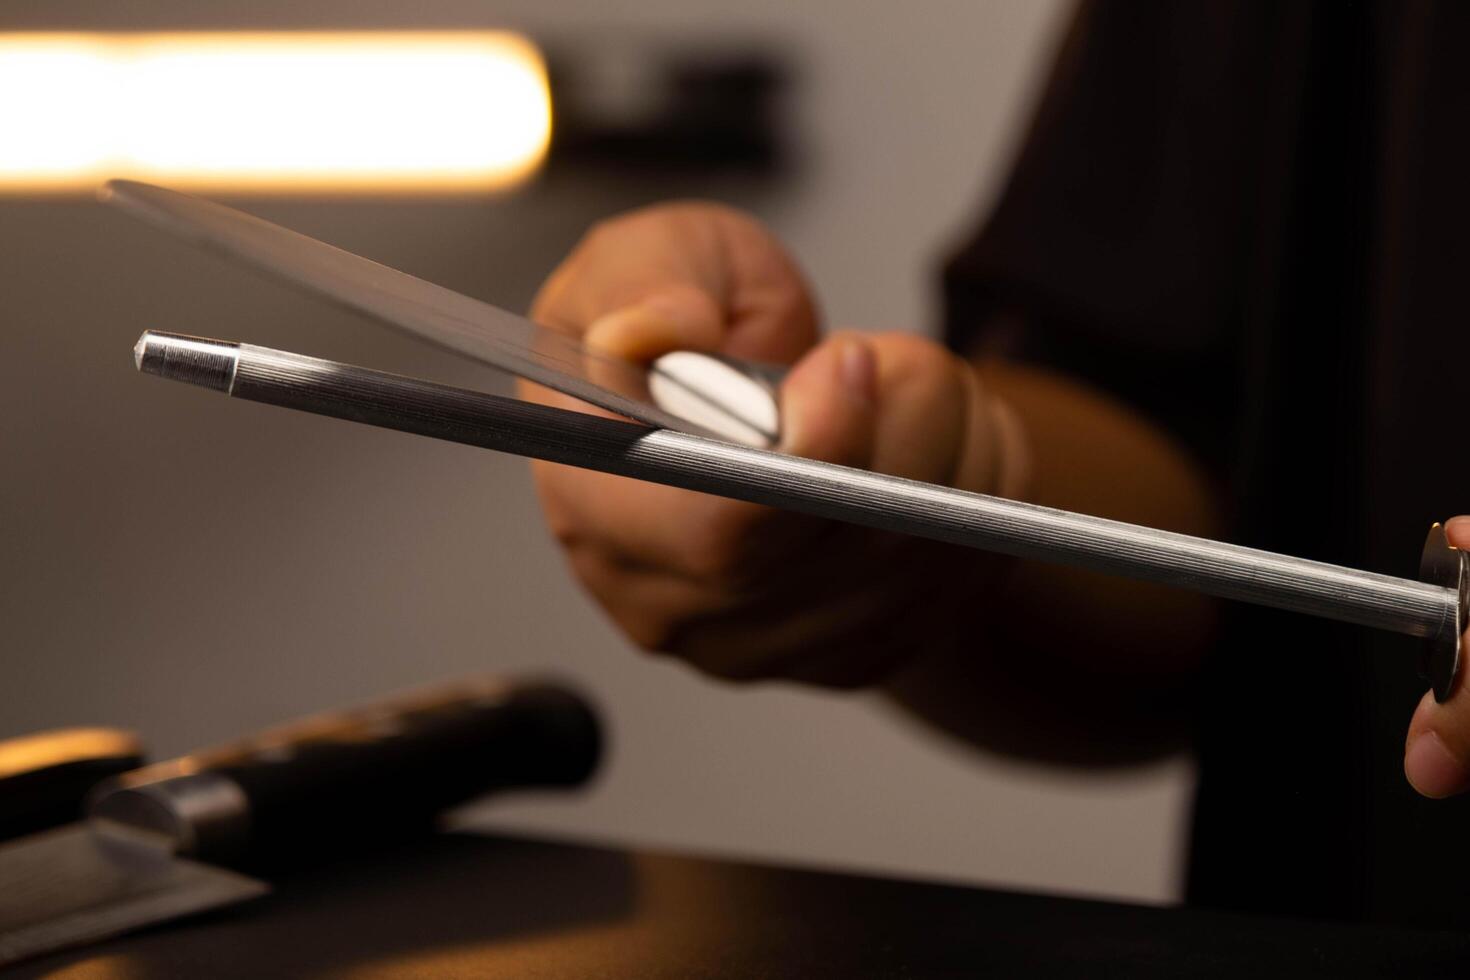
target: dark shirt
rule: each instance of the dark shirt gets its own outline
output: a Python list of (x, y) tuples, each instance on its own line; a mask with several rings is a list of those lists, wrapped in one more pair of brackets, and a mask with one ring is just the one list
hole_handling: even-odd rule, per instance
[[(1010, 181), (984, 229), (950, 261), (945, 278), (950, 338), (961, 349), (983, 340), (1103, 387), (1169, 428), (1215, 479), (1225, 504), (1231, 541), (1411, 577), (1430, 522), (1470, 510), (1470, 453), (1462, 448), (1462, 374), (1470, 369), (1470, 327), (1462, 310), (1470, 274), (1470, 194), (1470, 4), (1452, 1), (1182, 3), (1103, 0), (1080, 8)], [(1427, 684), (1416, 675), (1417, 643), (1408, 638), (1230, 603), (1225, 630), (1205, 669), (1197, 735), (1199, 778), (1186, 894), (1196, 903), (1276, 912), (1470, 924), (1470, 800), (1424, 801), (1403, 781), (1404, 728)], [(1018, 334), (983, 336), (1000, 314), (1020, 314)]]

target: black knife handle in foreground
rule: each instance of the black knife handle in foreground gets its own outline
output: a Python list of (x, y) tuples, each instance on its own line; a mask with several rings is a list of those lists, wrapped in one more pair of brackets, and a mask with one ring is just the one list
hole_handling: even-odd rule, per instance
[(98, 787), (88, 807), (92, 817), (165, 834), (177, 853), (214, 863), (254, 869), (279, 868), (326, 853), (366, 846), (425, 828), (443, 810), (499, 788), (578, 785), (592, 775), (600, 754), (600, 728), (594, 711), (580, 696), (557, 684), (479, 680), (356, 709), (320, 715), (228, 745), (134, 771)]
[(105, 779), (137, 769), (145, 760), (141, 741), (134, 733), (112, 728), (72, 728), (40, 732), (0, 741), (0, 842), (75, 821), (83, 816), (83, 802), (92, 788)]

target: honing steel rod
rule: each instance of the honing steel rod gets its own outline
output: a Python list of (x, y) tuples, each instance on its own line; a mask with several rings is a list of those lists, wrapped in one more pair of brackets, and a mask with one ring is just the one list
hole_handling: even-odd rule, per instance
[[(1020, 557), (1060, 563), (1404, 634), (1454, 646), (1464, 625), (1460, 582), (1451, 576), (1428, 582), (1389, 576), (885, 475), (478, 392), (258, 346), (149, 331), (140, 338), (133, 354), (140, 371), (225, 392), (231, 396), (519, 455), (561, 463)], [(1435, 679), (1447, 695), (1455, 658), (1450, 659), (1448, 677)]]

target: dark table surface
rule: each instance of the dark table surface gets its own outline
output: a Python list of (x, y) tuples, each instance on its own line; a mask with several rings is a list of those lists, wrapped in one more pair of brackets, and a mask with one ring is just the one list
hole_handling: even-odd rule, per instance
[(1281, 920), (1185, 909), (1164, 909), (755, 865), (666, 854), (454, 832), (363, 861), (341, 862), (279, 880), (275, 895), (12, 969), (18, 977), (113, 978), (353, 977), (700, 978), (1007, 976), (1241, 977), (1246, 976), (1470, 976), (1470, 935), (1324, 922)]

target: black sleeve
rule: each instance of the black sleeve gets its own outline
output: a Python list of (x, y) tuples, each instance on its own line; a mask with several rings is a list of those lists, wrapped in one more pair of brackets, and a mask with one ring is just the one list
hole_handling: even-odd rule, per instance
[(1053, 73), (1011, 176), (987, 224), (951, 258), (944, 273), (947, 339), (961, 353), (986, 348), (1058, 369), (1117, 395), (1173, 431), (1199, 458), (1218, 471), (1226, 465), (1233, 437), (1238, 368), (1249, 298), (1239, 286), (1252, 259), (1253, 208), (1267, 189), (1259, 178), (1262, 137), (1258, 106), (1270, 88), (1274, 62), (1289, 56), (1289, 25), (1267, 5), (1180, 4), (1159, 0), (1084, 3), (1059, 51)]

